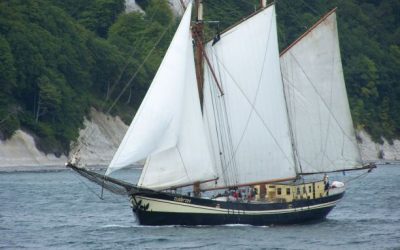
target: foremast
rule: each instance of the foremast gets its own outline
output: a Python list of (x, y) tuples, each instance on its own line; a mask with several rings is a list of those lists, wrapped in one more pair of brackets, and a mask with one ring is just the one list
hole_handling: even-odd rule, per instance
[(203, 95), (204, 79), (203, 75), (204, 71), (204, 59), (203, 54), (204, 32), (203, 9), (203, 0), (196, 0), (195, 3), (196, 15), (196, 19), (194, 24), (192, 27), (192, 36), (194, 41), (195, 51), (195, 62), (197, 85), (199, 94), (200, 104), (201, 108), (203, 105)]

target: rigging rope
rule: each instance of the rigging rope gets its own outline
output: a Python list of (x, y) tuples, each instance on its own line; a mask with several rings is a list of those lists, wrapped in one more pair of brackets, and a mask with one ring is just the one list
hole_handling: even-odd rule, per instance
[[(147, 61), (157, 46), (161, 41), (164, 36), (168, 30), (168, 28), (164, 30), (164, 31), (153, 47), (147, 55), (142, 63), (130, 79), (117, 97), (114, 101), (110, 107), (107, 111), (107, 113), (109, 113), (117, 103), (122, 96), (126, 90), (130, 85), (136, 77)], [(171, 22), (170, 26), (172, 24)]]
[[(291, 56), (292, 54), (294, 60), (301, 70), (304, 75), (307, 79), (315, 92), (318, 96), (324, 105), (324, 106), (328, 111), (330, 114), (330, 115), (335, 121), (340, 130), (342, 131), (343, 135), (345, 135), (354, 146), (358, 147), (357, 142), (353, 140), (350, 136), (346, 134), (343, 128), (337, 119), (334, 115), (332, 111), (329, 107), (329, 106), (318, 91), (316, 87), (313, 82), (308, 75), (295, 56), (291, 53)], [(294, 85), (292, 84), (291, 84), (292, 86)]]
[[(126, 84), (112, 104), (107, 110), (106, 113), (109, 114), (110, 112), (114, 107), (127, 89), (131, 84), (141, 70), (144, 66), (145, 64), (159, 44), (164, 37), (167, 32), (172, 26), (175, 22), (171, 22), (165, 29), (158, 39), (155, 44), (146, 56), (143, 61), (139, 66), (128, 82)], [(80, 152), (84, 145), (85, 144), (81, 143), (79, 144), (78, 144), (77, 148), (73, 154), (72, 153), (73, 157), (77, 156), (79, 152)], [(87, 137), (87, 139), (91, 138), (93, 135), (95, 130), (94, 130), (92, 126), (90, 133)], [(95, 154), (97, 154), (96, 151)]]
[[(82, 181), (78, 175), (75, 171), (72, 171), (74, 175), (78, 180), (79, 182), (85, 186), (88, 190), (99, 198), (99, 199), (104, 200), (103, 195), (104, 194), (99, 195), (88, 185), (83, 181)], [(101, 191), (102, 193), (104, 192), (102, 191)]]
[(314, 14), (319, 15), (318, 11), (315, 9), (305, 1), (303, 0), (301, 0), (306, 7), (314, 13)]
[(287, 160), (289, 163), (290, 161), (289, 157), (288, 157), (283, 149), (279, 143), (277, 139), (267, 125), (267, 122), (262, 118), (261, 114), (257, 111), (256, 107), (252, 104), (248, 97), (245, 93), (243, 89), (241, 88), (239, 84), (234, 78), (230, 72), (226, 67), (221, 61), (216, 54), (215, 57), (220, 65), (222, 65), (225, 71), (229, 76), (232, 80), (235, 85), (241, 93), (242, 95), (254, 111), (257, 116), (260, 120), (262, 124), (272, 138), (275, 144), (276, 144), (283, 155)]
[[(126, 58), (126, 62), (124, 66), (117, 79), (111, 87), (108, 94), (110, 97), (113, 92), (117, 84), (119, 84), (120, 81), (125, 72), (126, 69), (129, 64), (130, 63), (129, 58), (133, 58), (133, 57), (136, 53), (139, 46), (137, 45), (140, 44), (141, 44), (144, 39), (145, 36), (141, 36), (136, 45), (136, 46), (133, 47), (131, 53), (130, 51), (131, 56)], [(149, 20), (152, 22), (156, 13), (158, 9), (152, 13), (152, 15)], [(107, 97), (108, 100), (108, 95)]]
[[(225, 157), (225, 153), (228, 158), (233, 156), (233, 146), (230, 125), (229, 112), (228, 114), (225, 98), (222, 94), (221, 96), (218, 95), (213, 97), (216, 98), (217, 109), (218, 111), (217, 117), (220, 118), (219, 124), (220, 122), (221, 138), (222, 144), (226, 146), (222, 149), (224, 156), (224, 161), (225, 169), (230, 180), (227, 182), (232, 185), (237, 184), (238, 180), (238, 171), (237, 166), (235, 160), (232, 165)], [(219, 78), (222, 79), (220, 70), (218, 69)], [(231, 166), (231, 170), (227, 169)]]
[[(106, 189), (110, 192), (112, 192), (113, 191), (109, 190), (102, 185), (100, 193), (100, 195), (92, 188), (84, 181), (82, 179), (80, 174), (74, 171), (72, 171), (76, 179), (82, 184), (93, 194), (101, 200), (106, 200), (103, 195), (103, 190)], [(118, 198), (117, 200), (117, 196), (113, 195), (107, 197), (107, 200), (115, 202), (121, 202)], [(103, 184), (105, 182), (104, 178), (103, 180)]]
[(353, 181), (364, 177), (372, 171), (372, 169), (369, 169), (369, 170), (359, 175), (349, 179), (343, 182), (346, 184), (349, 183)]
[[(218, 95), (218, 91), (220, 86), (216, 86), (215, 84), (209, 84), (210, 96), (211, 103), (213, 110), (213, 115), (215, 123), (215, 128), (218, 145), (219, 155), (221, 166), (222, 176), (224, 180), (225, 184), (229, 184), (233, 186), (238, 183), (238, 172), (237, 165), (235, 161), (231, 164), (227, 164), (227, 157), (231, 157), (233, 153), (233, 146), (229, 123), (229, 118), (225, 102), (224, 96)], [(208, 73), (208, 82), (210, 83), (216, 80)], [(222, 78), (219, 70), (218, 72), (221, 80)], [(210, 67), (206, 69), (211, 70)]]
[(191, 182), (193, 182), (189, 174), (188, 173), (186, 166), (181, 153), (177, 144), (176, 148), (177, 150), (181, 161), (186, 175), (190, 181)]
[(238, 167), (236, 161), (235, 154), (233, 146), (233, 143), (231, 129), (231, 123), (229, 118), (229, 114), (227, 110), (226, 101), (226, 100), (224, 97), (224, 96), (219, 97), (222, 99), (223, 110), (225, 115), (226, 128), (225, 128), (227, 136), (229, 149), (229, 155), (231, 158), (227, 164), (233, 166), (231, 167), (235, 170), (231, 173), (234, 175), (234, 184), (238, 184), (239, 179), (238, 172)]
[[(221, 170), (223, 170), (228, 167), (233, 163), (234, 167), (237, 168), (237, 164), (235, 162), (235, 156), (242, 141), (246, 132), (251, 118), (253, 113), (258, 113), (255, 107), (255, 103), (258, 97), (259, 88), (261, 87), (262, 76), (264, 72), (264, 67), (266, 60), (268, 50), (268, 46), (266, 45), (263, 62), (261, 66), (261, 72), (259, 77), (258, 84), (256, 91), (256, 95), (251, 102), (248, 97), (241, 91), (243, 96), (247, 99), (252, 108), (247, 118), (246, 124), (244, 128), (240, 137), (239, 141), (235, 147), (232, 141), (232, 136), (230, 132), (226, 132), (225, 129), (230, 130), (230, 124), (226, 105), (225, 98), (222, 98), (222, 102), (224, 113), (223, 111), (221, 116), (219, 109), (215, 107), (214, 99), (212, 102), (214, 110), (214, 116), (217, 112), (217, 117), (226, 116), (227, 124), (227, 128), (223, 126), (221, 121), (217, 122), (220, 124), (219, 126), (223, 133), (227, 135), (228, 145), (230, 145), (232, 153), (228, 155), (231, 157), (225, 164), (227, 166)], [(239, 89), (241, 90), (238, 84), (222, 62), (221, 61), (213, 50), (212, 51), (213, 55), (212, 59), (217, 58), (217, 65), (221, 65), (230, 76)], [(269, 44), (270, 35), (272, 28), (270, 28), (267, 37), (267, 45)], [(218, 70), (220, 79), (222, 80), (220, 66), (216, 69)], [(223, 137), (219, 141), (223, 144)], [(283, 152), (286, 158), (287, 158), (286, 154)], [(273, 20), (271, 17), (271, 24)], [(222, 144), (222, 149), (224, 147)], [(217, 119), (214, 120), (218, 121)], [(283, 91), (283, 85), (282, 88)]]
[[(297, 169), (296, 166), (298, 166), (301, 174), (303, 172), (302, 167), (300, 160), (300, 157), (297, 150), (297, 145), (295, 137), (295, 133), (293, 130), (292, 121), (289, 112), (289, 103), (290, 97), (288, 101), (287, 96), (285, 89), (286, 85), (283, 79), (284, 79), (283, 75), (282, 70), (281, 71), (281, 76), (283, 88), (283, 94), (285, 101), (285, 108), (287, 116), (291, 141), (292, 146), (293, 158), (295, 165), (295, 171), (299, 174)], [(280, 63), (280, 69), (283, 69), (282, 68), (282, 63)]]
[[(268, 46), (265, 50), (263, 62), (257, 88), (256, 95), (251, 102), (250, 98), (244, 93), (240, 85), (234, 78), (222, 61), (216, 54), (212, 49), (213, 57), (212, 56), (213, 62), (215, 58), (217, 62), (213, 63), (219, 66), (217, 69), (219, 73), (221, 80), (221, 68), (227, 73), (251, 107), (251, 111), (247, 118), (245, 129), (243, 129), (242, 134), (237, 145), (233, 145), (232, 138), (231, 134), (225, 131), (226, 128), (219, 119), (214, 119), (222, 133), (221, 137), (225, 134), (229, 138), (225, 139), (232, 148), (232, 153), (227, 155), (231, 158), (225, 163), (226, 166), (221, 169), (225, 173), (227, 169), (235, 159), (235, 155), (237, 154), (240, 144), (243, 139), (248, 127), (249, 122), (253, 113), (259, 118), (271, 137), (279, 148), (285, 158), (290, 162), (291, 162), (285, 151), (281, 147), (281, 146), (269, 129), (266, 123), (257, 110), (255, 106), (255, 103), (257, 99), (259, 90), (261, 83)], [(212, 103), (213, 104), (214, 114), (218, 117), (224, 116), (225, 113), (228, 113), (226, 105), (225, 98), (223, 98), (221, 105), (224, 105), (225, 112), (219, 110), (222, 108), (215, 107), (214, 99)], [(224, 148), (224, 139), (220, 138), (217, 142), (222, 143), (222, 148)], [(269, 31), (267, 38), (267, 45), (270, 37), (271, 28)], [(227, 179), (229, 174), (224, 173), (227, 177), (224, 178)], [(226, 119), (228, 125), (229, 127), (229, 119)], [(273, 20), (271, 17), (271, 23)], [(219, 114), (222, 112), (222, 115)], [(233, 164), (237, 165), (236, 163)], [(283, 85), (282, 88), (283, 91)], [(215, 101), (218, 102), (218, 100)]]
[[(260, 87), (261, 87), (262, 77), (262, 76), (264, 72), (264, 68), (267, 56), (269, 46), (269, 41), (270, 35), (272, 28), (270, 28), (269, 31), (269, 33), (267, 35), (267, 43), (266, 41), (267, 46), (266, 46), (264, 55), (263, 62), (261, 66), (261, 70), (258, 83), (256, 90), (256, 93), (251, 104), (252, 108), (247, 118), (245, 126), (238, 142), (234, 150), (232, 158), (236, 155), (238, 149), (241, 143), (248, 128), (249, 123), (254, 111), (255, 111), (255, 104), (257, 100)], [(272, 26), (272, 24), (273, 18), (271, 18), (270, 27), (273, 27)]]
[[(218, 128), (222, 127), (222, 122), (220, 118), (221, 116), (219, 115), (220, 111), (219, 106), (217, 106), (218, 98), (215, 97), (219, 95), (215, 93), (218, 91), (216, 90), (215, 86), (210, 84), (209, 86), (211, 103), (213, 110), (213, 115), (215, 123), (215, 129), (217, 137), (219, 158), (221, 165), (222, 176), (226, 185), (226, 183), (230, 183), (232, 182), (228, 172), (227, 171), (227, 167), (225, 163), (226, 162), (225, 157), (224, 136), (223, 138), (222, 131)], [(209, 79), (209, 83), (213, 80)], [(209, 76), (208, 74), (209, 78), (211, 78), (210, 74)], [(214, 86), (214, 88), (211, 87)]]
[[(329, 133), (331, 126), (331, 117), (329, 117), (328, 120), (328, 125), (326, 129), (326, 134), (327, 136), (325, 138), (325, 145), (323, 145), (323, 151), (320, 163), (321, 166), (323, 163), (323, 158), (328, 158), (332, 165), (334, 165), (333, 162), (326, 153), (327, 153), (328, 147), (328, 143)], [(332, 80), (333, 82), (334, 69), (335, 61), (335, 57), (332, 57), (331, 72), (330, 71), (331, 74), (329, 78), (330, 80), (329, 84), (330, 88), (329, 103), (332, 104), (333, 89)], [(331, 50), (334, 51), (335, 44), (333, 42)], [(343, 139), (342, 148), (341, 150), (343, 153), (344, 141)], [(321, 119), (320, 117), (320, 124), (322, 124)], [(322, 137), (321, 140), (323, 139)]]

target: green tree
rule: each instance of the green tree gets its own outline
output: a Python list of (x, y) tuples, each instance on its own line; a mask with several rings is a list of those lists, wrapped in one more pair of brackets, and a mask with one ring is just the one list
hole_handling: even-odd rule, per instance
[(90, 6), (87, 10), (80, 13), (79, 18), (80, 23), (89, 29), (96, 32), (99, 36), (104, 38), (107, 37), (108, 30), (109, 28), (117, 18), (117, 17), (124, 9), (125, 5), (123, 0), (94, 0)]
[(11, 49), (7, 41), (4, 37), (0, 35), (0, 81), (1, 91), (4, 93), (11, 94), (14, 87), (16, 87), (16, 70), (14, 66), (14, 58), (12, 54)]
[(38, 123), (39, 118), (44, 115), (48, 113), (51, 115), (60, 110), (61, 100), (61, 93), (57, 86), (54, 85), (47, 76), (43, 75), (38, 80), (38, 95), (36, 108), (35, 119)]

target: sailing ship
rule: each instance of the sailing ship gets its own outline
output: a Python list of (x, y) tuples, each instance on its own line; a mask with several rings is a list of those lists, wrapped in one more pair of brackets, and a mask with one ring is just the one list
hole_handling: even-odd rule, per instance
[[(345, 184), (337, 181), (330, 184), (325, 173), (354, 170), (370, 170), (374, 165), (363, 165), (356, 140), (347, 97), (341, 61), (335, 9), (324, 16), (310, 29), (280, 54), (278, 50), (277, 25), (274, 4), (267, 5), (262, 0), (262, 8), (250, 16), (217, 35), (213, 41), (202, 42), (202, 1), (196, 1), (197, 22), (191, 27), (192, 3), (189, 3), (164, 58), (146, 95), (104, 176), (80, 167), (73, 161), (66, 165), (92, 181), (115, 193), (129, 195), (133, 211), (141, 225), (199, 225), (242, 224), (261, 225), (298, 223), (324, 219), (345, 194)], [(145, 162), (138, 184), (131, 184), (108, 176), (113, 172), (144, 160)], [(319, 179), (308, 179), (305, 175), (316, 175)]]

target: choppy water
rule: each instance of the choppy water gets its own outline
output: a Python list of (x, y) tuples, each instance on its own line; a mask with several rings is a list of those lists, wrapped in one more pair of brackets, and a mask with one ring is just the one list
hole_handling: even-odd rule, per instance
[[(161, 227), (146, 227), (138, 225), (133, 215), (126, 197), (116, 196), (106, 193), (105, 200), (101, 200), (85, 186), (87, 185), (99, 195), (99, 188), (85, 182), (70, 171), (34, 173), (0, 173), (0, 249), (108, 249), (112, 248), (123, 249), (239, 249), (400, 249), (400, 166), (383, 166), (363, 178), (350, 182), (344, 200), (331, 212), (326, 220), (318, 223), (303, 225), (258, 227), (243, 225), (184, 227), (179, 226)], [(137, 178), (140, 170), (119, 173), (126, 178)], [(355, 173), (337, 177), (348, 179), (360, 173)]]

